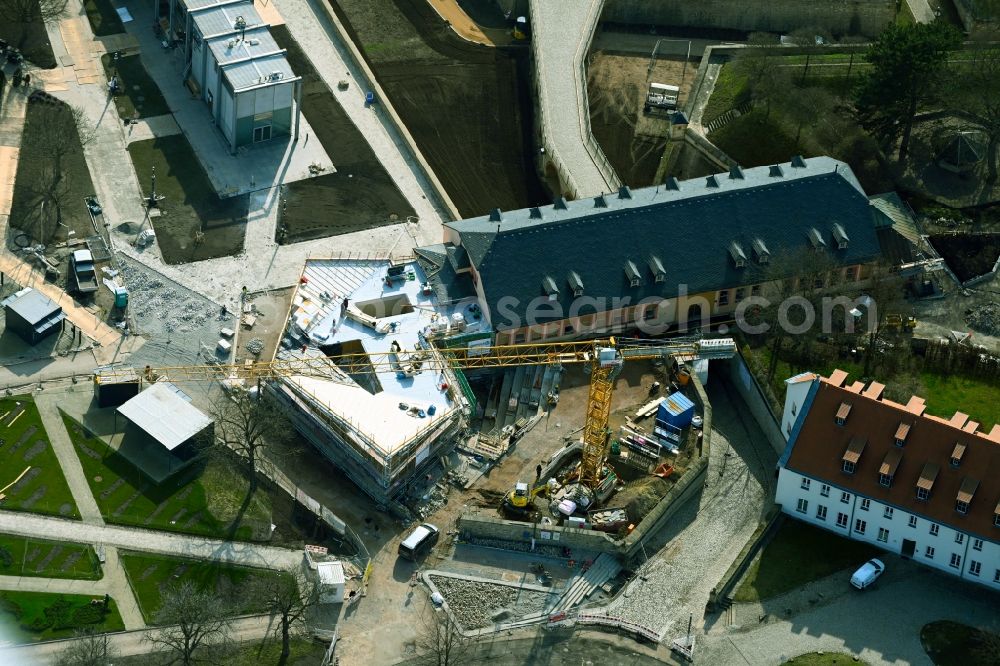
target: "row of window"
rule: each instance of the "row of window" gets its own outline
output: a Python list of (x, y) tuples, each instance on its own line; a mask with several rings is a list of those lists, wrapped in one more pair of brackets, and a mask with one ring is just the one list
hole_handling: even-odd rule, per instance
[[(828, 513), (827, 507), (823, 505), (817, 505), (815, 517), (819, 520), (826, 521)], [(809, 501), (804, 498), (799, 498), (797, 502), (797, 511), (804, 514), (808, 512)], [(859, 517), (855, 524), (855, 532), (864, 534), (868, 523)], [(847, 526), (848, 515), (844, 513), (838, 513), (837, 526), (843, 528)], [(984, 543), (982, 538), (974, 538), (972, 542), (972, 550), (982, 551)], [(932, 522), (929, 526), (929, 535), (938, 536), (940, 528), (938, 524)], [(888, 529), (880, 528), (878, 540), (884, 542), (888, 541)], [(956, 531), (954, 539), (955, 543), (960, 545), (964, 544), (965, 534)], [(892, 519), (894, 512), (893, 507), (884, 507), (884, 518)], [(918, 520), (916, 516), (910, 515), (908, 521), (908, 526), (916, 529)], [(862, 499), (860, 509), (868, 512), (870, 508), (870, 500)]]

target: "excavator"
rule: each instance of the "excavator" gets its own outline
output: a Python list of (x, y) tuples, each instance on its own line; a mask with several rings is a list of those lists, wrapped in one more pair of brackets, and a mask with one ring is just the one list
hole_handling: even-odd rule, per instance
[[(609, 435), (608, 426), (615, 380), (624, 362), (635, 360), (671, 359), (680, 363), (703, 359), (724, 359), (732, 357), (736, 349), (733, 338), (703, 338), (693, 337), (658, 340), (608, 337), (585, 341), (565, 341), (455, 348), (431, 347), (432, 352), (423, 360), (420, 371), (439, 372), (454, 368), (464, 370), (556, 364), (583, 364), (589, 369), (590, 381), (580, 463), (569, 479), (598, 502), (613, 489), (615, 476), (607, 461)], [(147, 365), (140, 374), (130, 367), (105, 368), (93, 378), (96, 385), (111, 379), (121, 381), (128, 377), (137, 377), (140, 383), (166, 378), (172, 381), (218, 381), (256, 383), (300, 375), (341, 379), (346, 375), (391, 371), (396, 361), (389, 352), (355, 353), (326, 356), (302, 356), (241, 364), (211, 364), (152, 368)], [(536, 493), (525, 486), (519, 494), (517, 486), (510, 493), (510, 505), (528, 510)]]

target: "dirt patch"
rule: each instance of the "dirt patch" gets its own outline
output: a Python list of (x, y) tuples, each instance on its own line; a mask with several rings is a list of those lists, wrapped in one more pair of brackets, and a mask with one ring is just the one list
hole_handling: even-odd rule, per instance
[(1000, 254), (1000, 234), (942, 234), (929, 236), (929, 240), (961, 282), (984, 275), (992, 270)]
[(421, 151), (462, 215), (468, 217), (483, 214), (495, 206), (508, 211), (550, 201), (536, 172), (534, 161), (533, 110), (530, 93), (529, 48), (525, 45), (497, 48), (468, 44), (448, 28), (426, 0), (330, 0), (333, 7), (350, 32)]
[(47, 444), (44, 440), (38, 440), (26, 451), (24, 453), (22, 457), (25, 462), (28, 462), (46, 450)]
[(398, 223), (414, 213), (362, 134), (352, 122), (284, 25), (272, 27), (271, 32), (279, 46), (287, 50), (287, 57), (293, 69), (303, 80), (302, 111), (314, 132), (313, 140), (319, 140), (330, 155), (336, 155), (336, 172), (288, 184), (284, 187), (277, 241), (282, 244), (347, 233)]
[(669, 112), (655, 111), (648, 114), (643, 111), (646, 92), (650, 81), (681, 86), (679, 102), (682, 106), (688, 97), (697, 67), (696, 62), (685, 63), (684, 58), (657, 58), (651, 71), (649, 57), (601, 51), (591, 55), (588, 73), (588, 90), (592, 130), (601, 147), (624, 183), (634, 187), (652, 185), (666, 144), (669, 131)]
[(152, 166), (156, 167), (156, 195), (165, 197), (159, 203), (151, 220), (164, 261), (169, 264), (176, 264), (238, 254), (243, 248), (249, 199), (249, 195), (221, 199), (216, 193), (185, 136), (180, 134), (131, 143), (128, 147), (145, 198), (150, 192)]
[[(252, 329), (243, 328), (240, 332), (240, 348), (237, 353), (236, 363), (240, 363), (245, 358), (257, 360), (267, 360), (272, 358), (280, 342), (292, 296), (295, 290), (293, 286), (288, 288), (248, 295), (247, 302), (252, 304), (255, 320)], [(260, 339), (261, 345), (259, 353), (251, 353), (247, 347), (251, 339)]]

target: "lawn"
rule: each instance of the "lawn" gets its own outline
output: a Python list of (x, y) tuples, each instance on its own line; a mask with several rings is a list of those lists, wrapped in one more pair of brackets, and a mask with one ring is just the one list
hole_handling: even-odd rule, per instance
[[(131, 463), (98, 438), (91, 435), (76, 421), (63, 414), (63, 420), (74, 444), (96, 500), (103, 516), (108, 522), (222, 538), (230, 536), (231, 526), (248, 486), (248, 480), (235, 469), (229, 459), (210, 457), (203, 461), (193, 463), (157, 485)], [(267, 540), (270, 536), (271, 512), (269, 499), (265, 493), (258, 492), (231, 538), (242, 540)]]
[(977, 378), (953, 375), (944, 375), (923, 371), (920, 375), (921, 381), (926, 390), (923, 395), (926, 399), (927, 413), (941, 417), (950, 418), (959, 410), (981, 424), (979, 431), (988, 433), (993, 425), (997, 422), (997, 399), (1000, 394), (1000, 382)]
[(164, 585), (190, 581), (200, 589), (213, 591), (219, 604), (229, 609), (234, 616), (262, 610), (260, 603), (254, 603), (247, 593), (254, 581), (267, 577), (285, 575), (281, 573), (262, 569), (188, 559), (132, 553), (121, 554), (121, 559), (140, 608), (147, 623), (152, 623), (161, 606), (161, 592)]
[[(765, 547), (757, 560), (752, 564), (734, 595), (734, 601), (747, 602), (770, 598), (800, 587), (807, 583), (849, 568), (857, 567), (881, 551), (872, 546), (839, 536), (828, 531), (797, 521), (789, 519), (780, 528), (773, 540)], [(845, 575), (844, 586), (848, 585), (848, 579)]]
[[(23, 643), (54, 640), (71, 637), (78, 629), (91, 628), (101, 633), (124, 630), (124, 626), (114, 600), (110, 600), (107, 610), (103, 608), (104, 597), (33, 592), (1, 591), (0, 596), (0, 614), (14, 620), (3, 623), (14, 633), (13, 640)], [(92, 604), (93, 599), (100, 599), (100, 603)]]
[(55, 67), (57, 63), (49, 41), (43, 20), (39, 19), (26, 24), (13, 21), (0, 20), (0, 38), (20, 50), (29, 62), (43, 69), (50, 69)]
[[(892, 189), (892, 181), (877, 160), (877, 145), (864, 131), (853, 117), (849, 92), (864, 64), (862, 54), (857, 54), (852, 66), (839, 62), (824, 62), (841, 66), (810, 67), (804, 81), (801, 76), (804, 65), (804, 56), (795, 56), (790, 59), (781, 58), (789, 77), (788, 91), (773, 102), (769, 112), (763, 103), (758, 104), (748, 113), (733, 120), (708, 136), (713, 142), (744, 167), (767, 165), (785, 161), (796, 155), (810, 156), (827, 155), (848, 163), (867, 191), (876, 192)], [(738, 73), (732, 62), (722, 66), (714, 91), (706, 106), (702, 122), (707, 124), (727, 111), (751, 100), (746, 77)], [(833, 108), (818, 112), (801, 124), (794, 120), (791, 104), (809, 88), (823, 88), (832, 95)], [(814, 56), (811, 62), (841, 58), (850, 56), (828, 55), (820, 57)]]
[(90, 545), (64, 542), (57, 542), (12, 535), (0, 534), (0, 575), (93, 580), (101, 579), (103, 573), (96, 554)]
[(166, 263), (175, 264), (237, 254), (243, 249), (249, 200), (249, 195), (220, 199), (185, 136), (180, 134), (131, 143), (128, 147), (144, 196), (149, 196), (150, 176), (155, 165), (157, 195), (165, 197), (158, 205), (159, 216), (153, 218), (153, 225), (157, 233), (157, 241)]
[(125, 29), (123, 23), (109, 0), (85, 0), (84, 7), (94, 35), (98, 37), (124, 33)]
[[(211, 662), (217, 666), (245, 666), (251, 664), (255, 666), (274, 666), (279, 664), (281, 645), (280, 639), (270, 638), (265, 641), (257, 642), (234, 642), (225, 651), (215, 650), (210, 654)], [(328, 647), (329, 641), (322, 642), (303, 637), (290, 640), (290, 654), (286, 666), (315, 666), (321, 663)], [(137, 656), (119, 657), (115, 662), (115, 666), (148, 666), (150, 662), (150, 655), (135, 655)]]
[(798, 656), (785, 662), (782, 666), (840, 666), (853, 665), (867, 666), (867, 662), (855, 660), (853, 656), (849, 654), (839, 653), (824, 653), (814, 652)]
[(920, 636), (922, 645), (935, 666), (965, 666), (973, 664), (1000, 664), (1000, 636), (972, 627), (952, 621), (936, 621), (923, 626)]
[(0, 400), (0, 487), (8, 486), (2, 491), (6, 496), (0, 503), (0, 509), (24, 511), (79, 519), (79, 513), (58, 461), (51, 447), (36, 406), (30, 396), (14, 396)]
[[(66, 239), (68, 231), (73, 231), (79, 239), (95, 234), (91, 217), (82, 200), (95, 192), (78, 134), (75, 130), (69, 106), (49, 95), (39, 93), (29, 98), (16, 173), (10, 217), (11, 225), (24, 231), (37, 242), (49, 244)], [(54, 175), (52, 152), (45, 147), (55, 141), (71, 147), (62, 158), (61, 179), (57, 182)], [(62, 130), (52, 130), (54, 123), (66, 123)], [(57, 205), (61, 212), (61, 227), (56, 214)], [(67, 145), (61, 142), (68, 136), (73, 138)]]
[(106, 54), (100, 58), (109, 82), (116, 71), (122, 92), (113, 99), (121, 119), (146, 118), (170, 113), (170, 110), (159, 88), (149, 75), (142, 63), (139, 54), (120, 57), (115, 62), (113, 54)]

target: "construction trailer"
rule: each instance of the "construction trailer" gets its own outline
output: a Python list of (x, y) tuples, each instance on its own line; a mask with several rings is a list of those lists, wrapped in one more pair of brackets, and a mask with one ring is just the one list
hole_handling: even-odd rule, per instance
[(4, 299), (1, 304), (5, 310), (5, 328), (15, 332), (30, 345), (34, 345), (49, 336), (58, 333), (61, 329), (65, 314), (60, 306), (37, 290), (27, 287)]

